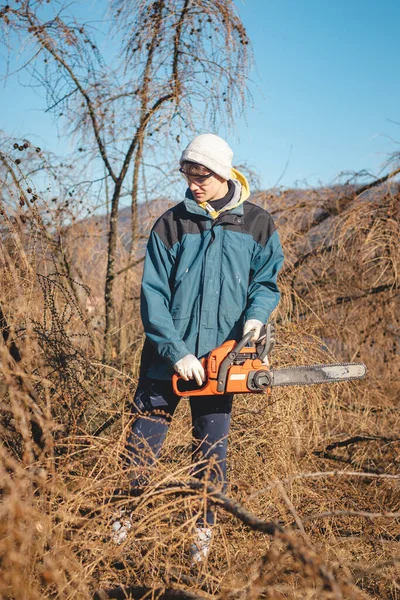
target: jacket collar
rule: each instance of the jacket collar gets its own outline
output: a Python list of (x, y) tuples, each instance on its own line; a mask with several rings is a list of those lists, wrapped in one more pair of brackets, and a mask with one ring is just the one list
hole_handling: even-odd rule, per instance
[[(228, 213), (234, 215), (244, 215), (243, 203), (244, 199), (239, 205), (238, 203), (242, 198), (242, 185), (236, 179), (231, 179), (235, 186), (235, 191), (231, 200), (223, 209), (220, 216), (218, 218)], [(195, 201), (191, 195), (188, 188), (184, 202), (184, 204), (188, 212), (199, 215), (210, 220), (214, 220), (212, 216)]]

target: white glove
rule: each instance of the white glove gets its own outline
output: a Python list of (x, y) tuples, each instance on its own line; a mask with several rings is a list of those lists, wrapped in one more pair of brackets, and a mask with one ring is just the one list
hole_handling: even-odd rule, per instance
[(263, 327), (263, 323), (261, 321), (254, 319), (250, 319), (245, 322), (243, 330), (243, 337), (249, 332), (254, 329), (254, 333), (250, 341), (257, 341), (260, 336), (261, 328)]
[(182, 378), (186, 381), (190, 379), (195, 379), (200, 387), (205, 380), (205, 374), (204, 369), (199, 360), (192, 354), (188, 354), (174, 364), (174, 368)]
[[(255, 330), (253, 336), (250, 341), (257, 341), (260, 336), (261, 329), (263, 325), (261, 321), (253, 319), (247, 320), (244, 325), (243, 336), (251, 330)], [(269, 367), (269, 362), (268, 355), (266, 355), (262, 362), (262, 364)]]

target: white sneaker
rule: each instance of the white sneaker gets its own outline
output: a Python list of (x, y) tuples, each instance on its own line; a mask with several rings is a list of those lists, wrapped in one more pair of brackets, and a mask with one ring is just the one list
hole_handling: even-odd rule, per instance
[(121, 513), (116, 521), (113, 522), (111, 529), (112, 529), (111, 538), (116, 545), (120, 545), (127, 537), (129, 532), (132, 528), (133, 524), (130, 516), (123, 513)]
[(195, 527), (195, 540), (190, 549), (192, 561), (192, 565), (198, 564), (206, 560), (210, 550), (212, 535), (212, 528), (205, 528)]

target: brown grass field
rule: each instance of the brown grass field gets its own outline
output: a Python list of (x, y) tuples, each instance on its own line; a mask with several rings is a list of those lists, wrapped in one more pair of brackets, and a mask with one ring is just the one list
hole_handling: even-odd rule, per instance
[[(275, 315), (278, 340), (270, 360), (273, 366), (352, 360), (365, 362), (369, 370), (366, 380), (323, 386), (275, 389), (272, 394), (235, 397), (229, 452), (229, 486), (225, 497), (210, 485), (195, 490), (190, 474), (191, 435), (187, 400), (181, 402), (161, 456), (141, 497), (110, 501), (114, 490), (129, 485), (123, 461), (125, 435), (129, 424), (129, 406), (137, 380), (142, 335), (138, 306), (141, 264), (118, 277), (115, 292), (120, 316), (114, 363), (105, 366), (101, 361), (105, 251), (100, 251), (95, 221), (58, 230), (47, 223), (45, 200), (21, 203), (19, 184), (3, 182), (0, 192), (1, 343), (0, 598), (13, 600), (115, 598), (218, 598), (222, 600), (291, 599), (400, 599), (400, 471), (399, 467), (400, 315), (399, 286), (400, 252), (400, 188), (391, 182), (363, 190), (350, 185), (295, 193), (292, 189), (259, 193), (254, 199), (275, 216), (287, 260), (280, 279), (282, 299)], [(204, 509), (206, 497), (219, 507), (209, 560), (198, 568), (191, 567), (188, 552), (197, 515)], [(110, 539), (110, 524), (123, 506), (132, 511), (133, 528), (123, 545), (115, 546)], [(121, 243), (119, 263), (124, 266), (124, 248)]]

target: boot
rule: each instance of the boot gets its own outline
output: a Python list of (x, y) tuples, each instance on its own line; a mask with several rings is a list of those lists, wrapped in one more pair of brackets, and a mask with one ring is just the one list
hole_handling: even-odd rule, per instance
[(112, 541), (117, 545), (120, 545), (127, 538), (128, 534), (131, 529), (133, 524), (131, 518), (129, 514), (122, 510), (119, 514), (116, 519), (112, 524), (111, 529), (112, 529), (111, 536)]
[(191, 545), (190, 551), (192, 560), (190, 564), (195, 565), (200, 563), (206, 561), (210, 549), (212, 537), (212, 529), (203, 527), (195, 527), (195, 537), (194, 541)]

